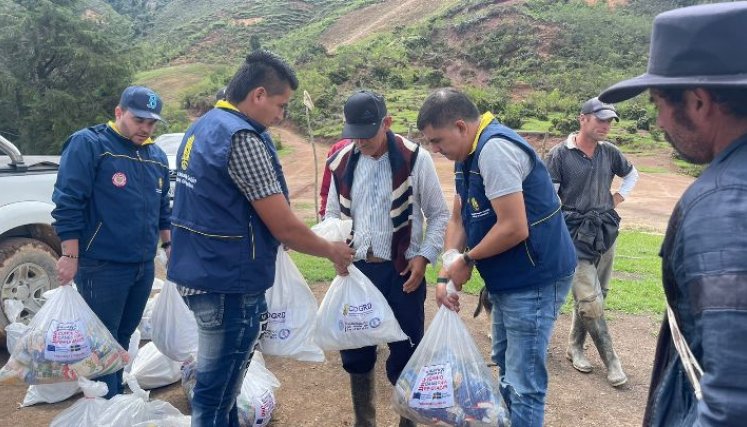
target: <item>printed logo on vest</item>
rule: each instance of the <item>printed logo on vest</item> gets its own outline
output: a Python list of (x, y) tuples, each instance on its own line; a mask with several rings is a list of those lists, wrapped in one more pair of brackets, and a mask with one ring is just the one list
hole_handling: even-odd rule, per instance
[(112, 181), (113, 185), (119, 188), (121, 188), (125, 186), (127, 182), (127, 178), (125, 174), (122, 172), (116, 172), (112, 177)]

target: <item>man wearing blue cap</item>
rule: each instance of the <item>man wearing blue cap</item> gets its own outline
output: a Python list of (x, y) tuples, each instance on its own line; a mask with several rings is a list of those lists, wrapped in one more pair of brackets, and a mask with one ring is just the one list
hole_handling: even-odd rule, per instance
[(747, 45), (747, 1), (694, 6), (661, 13), (654, 21), (647, 74), (613, 85), (599, 96), (603, 102), (618, 102), (635, 96), (647, 89), (658, 110), (657, 123), (680, 156), (696, 164), (710, 164), (682, 196), (672, 214), (661, 251), (663, 284), (668, 308), (659, 336), (644, 422), (645, 426), (744, 426), (747, 418), (747, 238), (747, 57), (744, 53)]
[[(166, 154), (150, 140), (157, 122), (161, 120), (162, 100), (153, 90), (141, 86), (132, 86), (125, 89), (115, 110), (115, 120), (77, 131), (64, 143), (59, 171), (53, 194), (55, 229), (62, 242), (62, 254), (57, 264), (58, 281), (64, 285), (74, 279), (83, 298), (123, 348), (127, 348), (132, 334), (139, 323), (154, 280), (154, 258), (159, 240), (168, 254), (170, 242), (169, 171)], [(97, 378), (108, 385), (108, 398), (123, 392), (121, 371)]]

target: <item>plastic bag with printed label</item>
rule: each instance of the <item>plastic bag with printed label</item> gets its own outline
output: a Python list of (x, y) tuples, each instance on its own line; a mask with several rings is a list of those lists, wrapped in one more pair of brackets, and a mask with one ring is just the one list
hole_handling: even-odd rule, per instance
[(151, 389), (161, 387), (175, 383), (181, 379), (181, 363), (168, 358), (159, 351), (153, 342), (151, 342), (140, 348), (132, 366), (131, 375), (135, 376), (140, 386), (144, 389)]
[(260, 339), (260, 347), (262, 352), (269, 355), (289, 357), (302, 361), (313, 362), (323, 362), (325, 358), (323, 351), (315, 343), (313, 337), (314, 321), (318, 307), (316, 300), (304, 278), (286, 251), (279, 250), (276, 260), (276, 272), (273, 286), (266, 291), (266, 297), (268, 309), (268, 319), (267, 328)]
[(102, 398), (108, 393), (108, 388), (106, 384), (102, 382), (88, 380), (84, 378), (79, 378), (77, 385), (83, 390), (84, 396), (71, 406), (58, 414), (50, 423), (50, 427), (98, 427), (100, 424), (100, 416), (109, 405), (109, 400)]
[(126, 381), (133, 394), (117, 395), (110, 399), (110, 404), (100, 416), (99, 426), (104, 427), (130, 427), (136, 424), (144, 422), (155, 422), (171, 417), (181, 417), (183, 414), (170, 403), (158, 400), (149, 400), (149, 393), (141, 388), (134, 376), (126, 374)]
[(265, 366), (264, 358), (260, 352), (255, 351), (252, 359), (242, 383), (241, 392), (237, 399), (237, 406), (239, 418), (239, 423), (241, 427), (264, 427), (269, 423), (276, 404), (274, 392), (280, 386), (280, 382)]
[(173, 282), (166, 281), (154, 305), (151, 318), (152, 330), (151, 340), (162, 353), (173, 360), (181, 362), (188, 360), (197, 352), (198, 338), (198, 331), (195, 317), (182, 298)]
[(342, 220), (338, 218), (325, 218), (323, 221), (311, 227), (311, 229), (314, 233), (328, 241), (343, 241), (350, 236), (352, 228), (352, 220), (348, 219), (346, 220)]
[(351, 264), (348, 268), (349, 275), (335, 277), (323, 300), (316, 317), (316, 325), (315, 338), (318, 345), (323, 349), (328, 351), (335, 350), (352, 349), (392, 342), (407, 340), (408, 336), (403, 332), (384, 296), (368, 278), (358, 269)]
[[(510, 425), (510, 417), (499, 391), (497, 383), (469, 332), (457, 313), (442, 305), (437, 312), (420, 343), (403, 370), (395, 385), (392, 401), (395, 411), (404, 417), (423, 425), (438, 425), (480, 427)], [(447, 252), (442, 256), (447, 267), (459, 255)], [(453, 283), (449, 282), (446, 287), (450, 293), (456, 291)]]
[(45, 384), (68, 381), (74, 381), (81, 377), (91, 378), (113, 373), (125, 366), (129, 358), (127, 352), (120, 346), (78, 293), (72, 286), (62, 286), (52, 294), (29, 324), (29, 329), (17, 342), (9, 360), (0, 371), (0, 384)]

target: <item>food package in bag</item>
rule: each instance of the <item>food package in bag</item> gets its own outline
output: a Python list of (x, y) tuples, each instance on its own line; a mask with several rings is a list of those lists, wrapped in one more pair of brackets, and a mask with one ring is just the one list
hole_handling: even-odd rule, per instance
[(183, 414), (170, 403), (159, 400), (149, 400), (149, 391), (144, 391), (139, 385), (135, 377), (130, 374), (125, 374), (125, 380), (133, 394), (117, 395), (109, 400), (110, 404), (100, 416), (98, 425), (102, 427), (131, 427), (136, 424), (149, 421), (152, 422), (163, 420), (170, 417), (181, 417)]
[[(460, 319), (458, 313), (441, 305), (423, 338), (397, 380), (392, 397), (393, 408), (402, 416), (423, 425), (484, 427), (493, 426), (510, 426), (510, 417), (499, 391), (497, 383), (464, 323)], [(456, 292), (453, 282), (449, 282), (446, 289), (450, 292)]]
[(276, 405), (276, 401), (274, 392), (280, 385), (280, 383), (273, 373), (266, 368), (263, 356), (259, 351), (255, 351), (242, 383), (240, 394), (237, 399), (237, 406), (239, 418), (239, 425), (242, 427), (263, 427), (269, 424), (271, 417)]
[(198, 338), (198, 332), (195, 317), (182, 298), (173, 282), (166, 281), (154, 305), (151, 318), (152, 332), (151, 340), (162, 353), (173, 360), (180, 362), (188, 360), (197, 352)]
[(194, 395), (194, 389), (196, 382), (196, 375), (197, 361), (193, 359), (183, 363), (181, 367), (181, 384), (186, 396), (188, 405), (191, 405), (191, 402)]
[(96, 316), (76, 290), (70, 286), (61, 286), (45, 303), (29, 324), (29, 329), (18, 341), (8, 362), (0, 371), (0, 384), (45, 384), (68, 381), (74, 381), (81, 377), (91, 378), (113, 373), (124, 367), (129, 359), (127, 353), (114, 339), (111, 334)]
[(323, 300), (316, 317), (315, 341), (325, 351), (352, 349), (392, 342), (407, 340), (408, 336), (403, 332), (384, 296), (368, 278), (353, 265), (347, 267), (349, 275), (335, 277)]
[(314, 321), (318, 307), (316, 300), (304, 278), (286, 251), (279, 249), (276, 261), (276, 272), (273, 286), (266, 291), (266, 297), (268, 309), (268, 319), (267, 328), (260, 340), (260, 347), (262, 352), (269, 355), (289, 357), (302, 361), (313, 362), (323, 362), (325, 358), (324, 353), (314, 341), (313, 335)]
[(88, 380), (81, 377), (76, 385), (83, 390), (84, 396), (71, 406), (58, 414), (50, 423), (50, 427), (96, 427), (100, 425), (100, 414), (108, 407), (110, 402), (104, 398), (108, 391), (107, 385), (102, 382)]
[(181, 379), (181, 363), (168, 358), (159, 351), (152, 341), (140, 349), (133, 363), (132, 368), (130, 373), (136, 377), (139, 385), (145, 390), (161, 387), (175, 383)]

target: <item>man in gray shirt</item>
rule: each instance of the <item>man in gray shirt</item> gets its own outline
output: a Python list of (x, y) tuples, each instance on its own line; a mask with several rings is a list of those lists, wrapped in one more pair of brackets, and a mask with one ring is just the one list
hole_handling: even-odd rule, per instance
[[(615, 145), (605, 140), (613, 120), (620, 121), (613, 105), (603, 103), (596, 98), (592, 98), (583, 104), (579, 118), (580, 132), (569, 135), (567, 140), (553, 147), (546, 158), (547, 167), (562, 203), (563, 212), (579, 258), (572, 286), (575, 303), (567, 357), (578, 371), (586, 373), (591, 372), (592, 366), (584, 354), (584, 344), (586, 333), (590, 334), (608, 371), (608, 382), (616, 388), (626, 383), (627, 379), (614, 349), (604, 316), (604, 300), (609, 288), (615, 249), (615, 241), (619, 225), (619, 217), (614, 210), (628, 195), (635, 185), (639, 175), (636, 170)], [(621, 188), (613, 194), (610, 190), (615, 175), (623, 177)]]

